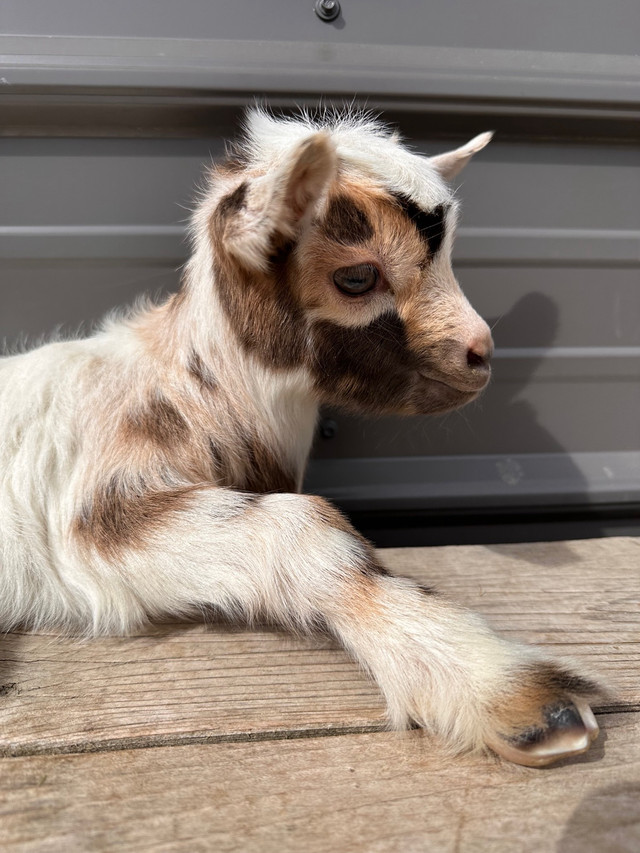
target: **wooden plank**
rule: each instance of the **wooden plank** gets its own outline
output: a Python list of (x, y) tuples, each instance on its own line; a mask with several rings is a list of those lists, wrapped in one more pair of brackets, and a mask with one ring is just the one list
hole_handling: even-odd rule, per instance
[(0, 760), (0, 847), (8, 853), (96, 851), (215, 851), (219, 853), (343, 853), (513, 853), (596, 853), (640, 850), (640, 713), (611, 716), (606, 733), (583, 760), (545, 770), (519, 768), (478, 757), (450, 758), (421, 732), (364, 734), (274, 742), (196, 745), (78, 755), (35, 756)]
[(330, 728), (349, 731), (384, 727), (384, 710), (377, 688), (362, 675), (344, 652), (328, 641), (315, 644), (274, 632), (251, 632), (220, 627), (208, 629), (200, 624), (164, 627), (154, 635), (125, 638), (105, 638), (82, 642), (45, 636), (10, 635), (2, 642), (11, 668), (2, 679), (8, 694), (0, 699), (0, 751), (19, 755), (42, 751), (80, 751), (166, 743), (187, 742), (252, 735), (276, 737), (287, 732), (312, 732)]
[[(383, 726), (384, 710), (377, 690), (332, 642), (296, 639), (273, 631), (252, 632), (225, 626), (160, 626), (148, 635), (80, 642), (43, 635), (9, 635), (0, 642), (2, 662), (0, 698), (0, 750), (14, 755), (46, 751), (77, 751), (249, 737), (276, 737), (305, 732), (377, 730)], [(537, 642), (558, 653), (570, 654), (606, 677), (616, 692), (616, 707), (640, 707), (640, 687), (637, 676), (640, 653), (640, 541), (628, 538), (484, 547), (474, 546), (388, 550), (379, 552), (389, 567), (425, 583), (433, 583), (442, 591), (483, 613), (505, 634)]]
[(608, 681), (622, 706), (640, 707), (640, 684), (637, 677), (640, 664), (640, 537), (616, 537), (602, 539), (481, 546), (453, 546), (437, 548), (386, 549), (379, 552), (385, 563), (394, 571), (422, 582), (432, 582), (442, 593), (483, 614), (494, 627), (507, 637), (537, 644), (556, 654), (573, 657)]

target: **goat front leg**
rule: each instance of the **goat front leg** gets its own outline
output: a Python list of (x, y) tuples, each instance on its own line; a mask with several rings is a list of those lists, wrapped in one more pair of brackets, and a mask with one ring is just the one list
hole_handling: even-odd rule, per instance
[(310, 631), (325, 626), (375, 679), (386, 697), (391, 724), (399, 728), (414, 722), (439, 735), (456, 751), (489, 747), (512, 762), (537, 766), (586, 751), (599, 730), (587, 700), (600, 692), (595, 683), (530, 647), (509, 642), (495, 635), (479, 616), (406, 579), (389, 575), (378, 561), (373, 550), (334, 507), (318, 497), (284, 494), (254, 495), (207, 488), (189, 492), (187, 502), (166, 517), (142, 552), (137, 550), (130, 580), (151, 613), (184, 611), (194, 605), (213, 605), (248, 619), (266, 617), (282, 625)]

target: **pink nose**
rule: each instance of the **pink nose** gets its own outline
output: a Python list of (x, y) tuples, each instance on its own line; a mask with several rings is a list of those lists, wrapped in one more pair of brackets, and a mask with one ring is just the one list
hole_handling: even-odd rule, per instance
[(472, 371), (481, 372), (487, 372), (490, 368), (490, 362), (493, 351), (493, 342), (489, 331), (477, 337), (467, 344), (467, 352), (466, 357), (467, 365)]

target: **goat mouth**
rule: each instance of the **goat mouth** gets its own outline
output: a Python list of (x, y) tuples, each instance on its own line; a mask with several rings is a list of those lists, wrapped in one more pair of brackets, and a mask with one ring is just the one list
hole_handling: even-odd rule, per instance
[(418, 411), (423, 414), (442, 414), (462, 407), (476, 399), (485, 386), (477, 388), (461, 387), (441, 379), (418, 373), (418, 381), (414, 398), (415, 404)]
[(488, 371), (469, 378), (469, 381), (455, 380), (441, 376), (435, 376), (418, 372), (418, 376), (421, 382), (428, 383), (436, 388), (440, 387), (456, 394), (467, 397), (471, 399), (483, 391), (489, 382), (490, 374)]

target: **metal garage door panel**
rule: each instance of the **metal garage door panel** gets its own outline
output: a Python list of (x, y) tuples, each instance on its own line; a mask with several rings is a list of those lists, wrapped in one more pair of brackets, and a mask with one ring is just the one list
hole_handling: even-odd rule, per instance
[(640, 30), (640, 8), (633, 0), (611, 0), (606, 5), (594, 0), (575, 0), (559, 4), (554, 0), (539, 0), (534, 4), (513, 3), (508, 0), (484, 0), (481, 8), (463, 0), (449, 0), (445, 3), (418, 3), (413, 0), (342, 0), (343, 16), (333, 25), (324, 24), (315, 17), (311, 0), (272, 0), (268, 3), (252, 0), (230, 3), (213, 3), (208, 0), (183, 0), (179, 3), (150, 0), (112, 0), (107, 4), (88, 3), (80, 0), (3, 0), (3, 32), (14, 34), (28, 33), (50, 35), (232, 39), (353, 42), (365, 44), (412, 45), (430, 44), (458, 47), (585, 52), (620, 54), (634, 54), (637, 48), (637, 35)]
[(184, 225), (197, 183), (205, 165), (213, 157), (219, 157), (224, 151), (223, 138), (205, 140), (67, 139), (0, 139), (0, 183), (4, 197), (12, 200), (10, 205), (0, 205), (0, 226), (37, 226), (136, 225), (158, 226), (169, 224)]
[(637, 146), (587, 144), (576, 141), (572, 144), (512, 142), (502, 142), (498, 135), (487, 149), (462, 176), (465, 222), (490, 227), (524, 227), (534, 229), (591, 229), (608, 231), (640, 229), (640, 151)]
[(179, 273), (163, 265), (147, 261), (136, 263), (71, 260), (57, 262), (46, 261), (0, 262), (0, 340), (9, 350), (31, 346), (40, 341), (50, 339), (53, 334), (64, 337), (87, 333), (97, 326), (104, 317), (115, 308), (132, 303), (144, 293), (155, 297), (178, 287)]

